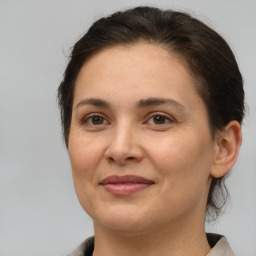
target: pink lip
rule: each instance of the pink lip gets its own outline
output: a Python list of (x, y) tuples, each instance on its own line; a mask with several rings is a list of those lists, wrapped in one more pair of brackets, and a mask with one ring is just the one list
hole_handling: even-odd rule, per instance
[(154, 182), (145, 178), (138, 176), (131, 175), (119, 176), (114, 175), (106, 178), (102, 180), (99, 184), (103, 186), (106, 191), (114, 195), (119, 196), (125, 196), (130, 195), (139, 191), (141, 191), (149, 187), (154, 184)]

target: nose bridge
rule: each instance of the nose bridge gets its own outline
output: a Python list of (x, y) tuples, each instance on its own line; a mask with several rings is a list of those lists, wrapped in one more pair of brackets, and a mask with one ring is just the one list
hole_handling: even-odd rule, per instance
[(115, 130), (114, 128), (113, 136), (111, 144), (112, 149), (120, 153), (121, 154), (129, 154), (127, 153), (131, 150), (134, 139), (135, 134), (134, 129), (130, 123), (128, 121), (124, 120), (121, 122), (120, 122), (117, 124)]
[(139, 137), (138, 139), (139, 132), (135, 126), (130, 122), (129, 121), (124, 119), (117, 123), (113, 130), (112, 137), (111, 135), (109, 146), (106, 153), (107, 157), (111, 160), (120, 163), (118, 164), (122, 164), (129, 160), (138, 161), (140, 161), (142, 156), (142, 152), (139, 145)]

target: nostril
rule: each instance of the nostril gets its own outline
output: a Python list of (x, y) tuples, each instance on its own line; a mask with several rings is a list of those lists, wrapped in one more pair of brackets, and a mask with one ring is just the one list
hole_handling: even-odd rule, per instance
[(126, 158), (126, 160), (134, 160), (136, 158), (134, 157), (130, 157)]
[(109, 157), (108, 159), (110, 162), (114, 162), (115, 161), (113, 157)]
[(138, 147), (129, 147), (125, 146), (120, 147), (120, 142), (117, 146), (117, 144), (113, 144), (109, 147), (106, 150), (104, 155), (106, 159), (109, 163), (114, 163), (114, 162), (118, 163), (122, 165), (129, 162), (138, 162), (142, 160), (143, 156), (142, 150)]
[(131, 157), (123, 158), (123, 160), (113, 157), (108, 157), (108, 161), (111, 162), (121, 162), (119, 163), (123, 162), (123, 163), (136, 160), (136, 157)]

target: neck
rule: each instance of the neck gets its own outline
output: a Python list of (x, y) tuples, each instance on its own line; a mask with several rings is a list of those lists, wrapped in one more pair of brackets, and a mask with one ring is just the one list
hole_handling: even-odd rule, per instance
[(102, 255), (115, 256), (119, 255), (126, 256), (136, 255), (145, 256), (159, 256), (157, 255), (165, 256), (169, 255), (176, 256), (183, 256), (187, 255), (194, 256), (205, 256), (210, 251), (210, 247), (208, 243), (204, 229), (204, 223), (192, 223), (183, 219), (181, 222), (177, 219), (174, 224), (170, 223), (161, 227), (141, 232), (137, 230), (135, 233), (121, 232), (100, 228), (96, 223), (95, 228), (95, 247), (93, 256), (98, 256)]

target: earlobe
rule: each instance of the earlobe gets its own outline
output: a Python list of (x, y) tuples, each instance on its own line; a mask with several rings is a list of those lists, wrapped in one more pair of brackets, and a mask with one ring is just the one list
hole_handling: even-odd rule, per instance
[(217, 136), (216, 140), (216, 144), (217, 148), (213, 166), (210, 173), (212, 177), (219, 178), (223, 176), (231, 170), (235, 163), (237, 158), (242, 141), (241, 126), (238, 121), (231, 121), (225, 126), (224, 130), (220, 132)]

